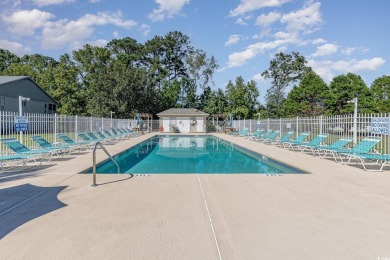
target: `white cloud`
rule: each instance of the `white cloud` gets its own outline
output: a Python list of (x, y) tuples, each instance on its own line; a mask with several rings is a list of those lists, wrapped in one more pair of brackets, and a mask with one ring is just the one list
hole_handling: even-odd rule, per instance
[(279, 31), (274, 34), (274, 37), (277, 39), (283, 39), (289, 42), (293, 42), (297, 41), (297, 33), (295, 32), (285, 32)]
[(154, 9), (152, 13), (147, 17), (153, 21), (162, 21), (166, 19), (167, 18), (172, 18), (176, 15), (180, 14), (181, 11), (184, 6), (190, 2), (190, 0), (155, 0), (158, 5), (159, 3), (159, 7), (158, 9)]
[(263, 27), (267, 27), (269, 26), (276, 21), (281, 17), (281, 14), (280, 14), (276, 12), (271, 12), (267, 14), (262, 14), (256, 18), (256, 24), (261, 26)]
[(255, 74), (252, 79), (253, 80), (257, 82), (258, 83), (264, 82), (267, 80), (259, 73), (257, 74)]
[(120, 37), (119, 34), (120, 36), (119, 32), (115, 31), (113, 33), (114, 38), (119, 38)]
[(64, 3), (74, 2), (76, 0), (33, 0), (33, 3), (39, 6), (41, 6), (56, 5)]
[(266, 7), (274, 7), (283, 5), (283, 4), (291, 1), (293, 0), (241, 0), (240, 4), (233, 10), (230, 11), (230, 16), (235, 16), (242, 15), (246, 13), (250, 12)]
[(28, 36), (34, 35), (36, 29), (43, 27), (47, 21), (55, 17), (53, 14), (35, 9), (31, 10), (25, 10), (17, 11), (8, 16), (3, 17), (4, 23), (8, 25), (8, 31), (15, 34), (19, 35)]
[(365, 70), (375, 70), (377, 69), (385, 63), (385, 59), (384, 59), (381, 57), (377, 57), (370, 59), (366, 59), (358, 61), (353, 65), (353, 69), (356, 71)]
[(319, 44), (323, 44), (327, 42), (327, 41), (321, 38), (319, 38), (317, 39), (311, 40), (311, 43), (315, 45)]
[(90, 45), (100, 47), (105, 47), (107, 45), (108, 41), (103, 39), (100, 39), (89, 43)]
[(22, 0), (2, 0), (1, 2), (0, 0), (0, 4), (6, 5), (10, 5), (13, 9), (14, 8), (21, 6), (22, 2)]
[(337, 45), (328, 43), (318, 47), (317, 48), (316, 52), (311, 55), (314, 57), (319, 57), (331, 55), (337, 52), (339, 48)]
[(321, 3), (317, 2), (317, 3), (308, 2), (308, 4), (301, 9), (282, 16), (281, 23), (286, 23), (286, 31), (303, 31), (304, 35), (312, 32), (318, 30), (318, 28), (322, 23), (321, 13), (320, 10)]
[(225, 46), (229, 46), (234, 44), (238, 42), (240, 40), (241, 36), (239, 35), (230, 35), (228, 40), (225, 42)]
[(16, 42), (6, 41), (8, 40), (1, 40), (0, 38), (0, 47), (1, 49), (5, 49), (15, 54), (20, 55), (20, 56), (31, 52), (31, 49), (27, 47), (25, 47), (21, 44)]
[(276, 41), (268, 42), (261, 42), (254, 44), (250, 45), (243, 51), (239, 52), (235, 52), (229, 55), (229, 59), (227, 63), (227, 67), (229, 68), (234, 67), (240, 67), (244, 65), (247, 61), (248, 60), (252, 59), (259, 54), (264, 53), (264, 51), (274, 49), (280, 47), (287, 42), (284, 40), (274, 40)]
[(48, 22), (42, 30), (41, 45), (42, 49), (57, 49), (67, 45), (72, 46), (76, 46), (87, 39), (93, 34), (95, 26), (100, 26), (109, 24), (124, 28), (129, 29), (137, 25), (137, 23), (131, 20), (126, 20), (122, 19), (122, 15), (120, 12), (112, 13), (101, 12), (96, 14), (87, 14), (77, 20), (59, 20), (55, 22)]
[(368, 52), (369, 50), (370, 49), (366, 48), (350, 47), (348, 47), (341, 50), (342, 55), (343, 54), (349, 56), (353, 54), (354, 53), (359, 52), (360, 54), (364, 54)]
[(341, 50), (341, 52), (342, 54), (350, 56), (348, 55), (350, 55), (357, 50), (355, 49), (357, 48), (350, 47), (348, 47)]
[(335, 76), (351, 72), (351, 73), (355, 73), (359, 71), (366, 71), (375, 70), (382, 66), (386, 61), (386, 60), (381, 57), (375, 57), (375, 58), (359, 60), (354, 59), (348, 60), (343, 60), (333, 61), (329, 60), (323, 61), (308, 60), (308, 66), (312, 67), (313, 70), (327, 82), (329, 83)]
[(235, 22), (235, 24), (244, 25), (248, 25), (243, 17), (238, 18)]
[(142, 24), (140, 28), (140, 31), (141, 29), (143, 35), (145, 36), (149, 35), (149, 34), (151, 30), (150, 26), (145, 24)]
[(256, 18), (256, 25), (257, 25), (261, 26), (262, 30), (260, 35), (258, 36), (260, 37), (269, 35), (269, 34), (271, 31), (271, 25), (281, 17), (281, 14), (280, 14), (276, 12), (271, 12), (267, 14), (262, 14)]

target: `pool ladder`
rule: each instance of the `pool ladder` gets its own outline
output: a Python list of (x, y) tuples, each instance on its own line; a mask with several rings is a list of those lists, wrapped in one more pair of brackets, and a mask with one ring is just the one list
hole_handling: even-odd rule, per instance
[(97, 186), (96, 181), (96, 150), (98, 146), (100, 146), (109, 158), (110, 160), (114, 162), (114, 163), (117, 167), (117, 172), (119, 175), (120, 171), (120, 167), (118, 163), (116, 161), (105, 148), (102, 144), (101, 142), (96, 142), (93, 149), (93, 182), (92, 187), (93, 187)]

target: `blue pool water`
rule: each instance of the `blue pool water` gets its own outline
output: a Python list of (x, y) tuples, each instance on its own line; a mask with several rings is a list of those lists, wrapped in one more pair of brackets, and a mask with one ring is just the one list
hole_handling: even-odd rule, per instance
[[(180, 173), (224, 174), (251, 173), (263, 174), (272, 173), (303, 173), (298, 169), (294, 168), (262, 155), (250, 151), (246, 149), (232, 144), (220, 139), (210, 136), (155, 136), (126, 151), (114, 156), (121, 169), (121, 173), (143, 174)], [(97, 173), (117, 173), (117, 168), (112, 161), (108, 160), (97, 166)], [(91, 173), (92, 169), (86, 172)]]

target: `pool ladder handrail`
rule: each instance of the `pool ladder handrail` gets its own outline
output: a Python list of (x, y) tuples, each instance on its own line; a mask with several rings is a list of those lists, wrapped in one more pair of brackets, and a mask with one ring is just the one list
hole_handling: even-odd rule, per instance
[(96, 181), (96, 150), (98, 145), (100, 146), (109, 158), (110, 160), (114, 162), (114, 163), (117, 167), (117, 172), (119, 175), (120, 171), (120, 167), (118, 163), (116, 161), (111, 155), (105, 148), (102, 143), (98, 141), (94, 144), (93, 153), (93, 182), (92, 187), (93, 187), (97, 186)]

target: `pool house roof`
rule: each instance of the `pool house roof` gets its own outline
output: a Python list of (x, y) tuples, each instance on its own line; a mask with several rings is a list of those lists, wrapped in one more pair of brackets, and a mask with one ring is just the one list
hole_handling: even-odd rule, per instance
[(194, 108), (172, 108), (161, 112), (156, 115), (160, 117), (173, 116), (196, 116), (205, 117), (209, 116), (209, 114)]

